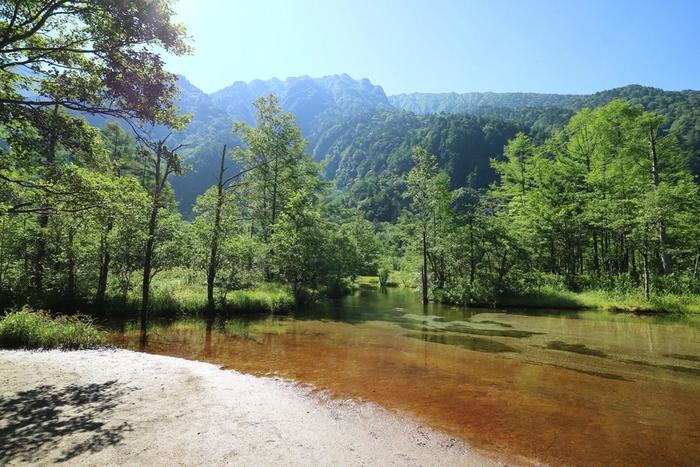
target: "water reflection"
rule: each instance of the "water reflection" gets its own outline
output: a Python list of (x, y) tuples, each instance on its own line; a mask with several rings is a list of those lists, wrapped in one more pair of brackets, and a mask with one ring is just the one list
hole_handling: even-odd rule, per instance
[(550, 349), (563, 351), (576, 353), (584, 355), (589, 355), (601, 357), (605, 357), (608, 355), (606, 353), (601, 351), (588, 348), (585, 344), (570, 344), (560, 341), (552, 341), (547, 344), (546, 348)]
[(412, 412), (430, 424), (460, 436), (480, 447), (505, 450), (547, 462), (569, 464), (700, 464), (700, 445), (696, 432), (700, 422), (700, 340), (696, 322), (591, 312), (524, 313), (517, 311), (466, 309), (431, 304), (424, 307), (412, 292), (399, 289), (384, 291), (361, 289), (356, 295), (303, 310), (289, 316), (241, 317), (236, 319), (155, 321), (146, 340), (141, 343), (138, 326), (122, 323), (115, 327), (113, 341), (119, 345), (149, 352), (203, 360), (257, 375), (274, 374), (324, 388), (339, 396), (376, 401), (390, 408)]
[(453, 335), (442, 333), (430, 333), (426, 328), (421, 334), (413, 333), (403, 334), (404, 337), (415, 338), (428, 342), (451, 345), (456, 346), (475, 351), (492, 352), (518, 352), (515, 348), (497, 341), (469, 336)]
[(214, 321), (214, 316), (212, 315), (207, 318), (206, 324), (204, 346), (204, 357), (209, 359), (212, 355), (212, 332)]

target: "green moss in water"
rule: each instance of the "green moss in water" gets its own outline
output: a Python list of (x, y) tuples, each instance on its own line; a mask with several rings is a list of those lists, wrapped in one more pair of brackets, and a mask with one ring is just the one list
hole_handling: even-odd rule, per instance
[(410, 333), (403, 336), (435, 343), (456, 346), (475, 351), (495, 353), (506, 352), (518, 352), (515, 348), (497, 341), (468, 336), (446, 334), (426, 333)]
[(468, 334), (486, 336), (508, 337), (517, 338), (527, 338), (541, 333), (536, 332), (508, 329), (481, 329), (460, 325), (450, 325), (445, 329), (454, 332)]
[(591, 349), (586, 346), (582, 344), (572, 344), (566, 343), (562, 341), (552, 341), (547, 344), (546, 348), (551, 350), (555, 350), (575, 353), (585, 355), (600, 357), (607, 357), (607, 354), (599, 350)]

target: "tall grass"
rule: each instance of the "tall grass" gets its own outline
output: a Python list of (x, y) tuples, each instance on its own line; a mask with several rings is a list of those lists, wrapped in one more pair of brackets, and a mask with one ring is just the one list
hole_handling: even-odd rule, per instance
[[(150, 311), (155, 315), (186, 315), (197, 314), (205, 311), (207, 306), (207, 299), (206, 278), (202, 273), (184, 269), (173, 269), (159, 273), (154, 279), (151, 285), (151, 296), (149, 304)], [(217, 308), (225, 312), (232, 312), (271, 313), (289, 311), (294, 305), (293, 295), (288, 287), (274, 283), (263, 283), (253, 287), (229, 292), (223, 295), (219, 289), (215, 290)], [(140, 308), (140, 288), (136, 287), (130, 291), (126, 306), (135, 309)], [(119, 307), (119, 300), (114, 299), (115, 307)]]
[(597, 289), (579, 292), (575, 292), (552, 286), (542, 286), (523, 294), (499, 298), (497, 304), (502, 306), (546, 308), (594, 309), (643, 313), (674, 313), (693, 314), (700, 313), (700, 296), (692, 294), (664, 294), (652, 295), (648, 301), (640, 291), (623, 292)]
[(42, 311), (35, 311), (26, 308), (10, 312), (0, 319), (0, 348), (20, 348), (33, 349), (38, 348), (49, 349), (54, 348), (69, 349), (90, 348), (106, 343), (105, 333), (94, 326), (90, 320), (84, 317), (68, 317), (64, 316), (52, 317), (47, 313)]
[(226, 297), (223, 307), (226, 310), (235, 311), (258, 312), (283, 312), (291, 309), (294, 305), (294, 298), (290, 291), (285, 287), (275, 284), (264, 284), (256, 288), (239, 290), (229, 293)]
[[(357, 287), (369, 287), (378, 288), (380, 285), (380, 281), (378, 276), (356, 276), (354, 283)], [(409, 287), (406, 280), (402, 280), (402, 275), (398, 272), (392, 271), (388, 273), (385, 284), (386, 287)]]

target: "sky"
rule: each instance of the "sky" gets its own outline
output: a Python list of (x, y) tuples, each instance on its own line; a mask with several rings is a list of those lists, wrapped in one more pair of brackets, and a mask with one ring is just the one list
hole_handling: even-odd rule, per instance
[(387, 94), (418, 92), (520, 91), (524, 92), (589, 93), (633, 83), (673, 90), (700, 89), (700, 0), (555, 0), (325, 0), (177, 0), (177, 19), (186, 26), (195, 50), (191, 56), (165, 58), (169, 70), (185, 75), (192, 83), (209, 93), (239, 81), (307, 75), (313, 77), (345, 73), (356, 79), (367, 78), (383, 87)]

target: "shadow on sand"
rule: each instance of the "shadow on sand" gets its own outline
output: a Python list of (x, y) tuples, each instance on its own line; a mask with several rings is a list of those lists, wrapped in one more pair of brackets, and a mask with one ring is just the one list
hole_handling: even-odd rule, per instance
[[(0, 399), (0, 465), (15, 462), (43, 463), (67, 461), (85, 452), (97, 452), (107, 446), (117, 444), (122, 440), (124, 432), (132, 430), (127, 422), (107, 427), (110, 414), (117, 407), (125, 388), (114, 380), (99, 384), (71, 385), (63, 387), (44, 385)], [(62, 439), (67, 436), (75, 437), (76, 442), (68, 446), (61, 446)], [(47, 457), (54, 454), (60, 448), (57, 458), (49, 460)]]

